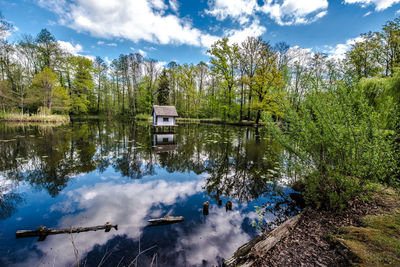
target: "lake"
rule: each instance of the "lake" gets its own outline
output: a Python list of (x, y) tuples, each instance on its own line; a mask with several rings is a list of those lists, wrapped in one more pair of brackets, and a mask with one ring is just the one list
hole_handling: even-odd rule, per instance
[[(153, 133), (151, 126), (145, 122), (126, 123), (98, 121), (76, 121), (67, 125), (55, 126), (0, 123), (0, 236), (0, 266), (36, 266), (40, 265), (63, 266), (77, 265), (96, 266), (215, 266), (231, 256), (234, 251), (259, 233), (259, 229), (251, 224), (260, 219), (260, 211), (268, 229), (272, 229), (278, 224), (298, 212), (298, 208), (293, 205), (288, 196), (292, 189), (284, 185), (281, 169), (283, 150), (265, 129), (205, 124), (180, 124), (173, 132)], [(39, 242), (37, 237), (15, 239), (16, 230), (34, 230), (41, 225), (55, 229), (75, 227), (103, 225), (107, 222), (118, 225), (118, 230), (52, 235)], [(184, 216), (184, 221), (176, 224), (150, 227), (147, 220), (166, 216)], [(209, 215), (203, 215), (203, 204), (207, 200), (209, 204)], [(233, 204), (231, 210), (225, 206), (229, 201)]]

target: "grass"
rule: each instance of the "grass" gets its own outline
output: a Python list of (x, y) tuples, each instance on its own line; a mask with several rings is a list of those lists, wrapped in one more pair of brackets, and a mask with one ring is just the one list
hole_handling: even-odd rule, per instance
[(379, 215), (368, 215), (363, 218), (363, 227), (357, 227), (351, 226), (342, 228), (342, 234), (336, 237), (337, 239), (349, 247), (352, 252), (360, 259), (360, 262), (355, 265), (358, 266), (400, 266), (400, 198), (397, 192), (390, 190), (384, 190), (386, 191), (379, 196), (391, 209), (384, 211)]
[(65, 115), (58, 115), (52, 114), (54, 115), (36, 114), (31, 115), (27, 114), (11, 113), (7, 113), (5, 114), (1, 114), (0, 116), (0, 120), (14, 122), (32, 122), (49, 123), (53, 123), (57, 122), (68, 123), (70, 120), (69, 116)]

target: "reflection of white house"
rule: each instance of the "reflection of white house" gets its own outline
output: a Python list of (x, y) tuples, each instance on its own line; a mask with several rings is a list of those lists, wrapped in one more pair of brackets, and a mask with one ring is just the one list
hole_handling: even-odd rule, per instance
[(153, 126), (176, 126), (176, 122), (175, 118), (178, 117), (178, 114), (175, 107), (173, 106), (162, 106), (154, 105), (152, 109), (153, 122)]
[(154, 134), (153, 137), (153, 146), (156, 153), (174, 151), (176, 147), (175, 138), (175, 134), (169, 134), (165, 133), (167, 134)]
[(176, 136), (173, 134), (154, 134), (153, 137), (153, 141), (154, 145), (174, 144), (175, 142), (174, 137)]

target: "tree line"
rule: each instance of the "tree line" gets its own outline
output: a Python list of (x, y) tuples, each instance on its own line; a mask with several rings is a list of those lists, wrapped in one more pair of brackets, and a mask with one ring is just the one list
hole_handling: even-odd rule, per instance
[[(122, 54), (108, 65), (100, 56), (94, 60), (81, 56), (73, 55), (63, 50), (53, 35), (46, 29), (41, 30), (36, 37), (24, 35), (16, 43), (8, 43), (6, 38), (2, 38), (0, 50), (0, 104), (2, 112), (34, 113), (39, 112), (68, 114), (72, 115), (91, 114), (119, 115), (134, 116), (138, 114), (149, 114), (153, 104), (175, 105), (181, 117), (206, 118), (216, 117), (220, 119), (236, 121), (247, 120), (260, 121), (263, 114), (267, 113), (276, 118), (283, 117), (281, 105), (295, 105), (310, 86), (318, 86), (327, 80), (332, 80), (335, 70), (340, 70), (340, 74), (358, 80), (364, 77), (381, 76), (391, 76), (399, 59), (398, 38), (399, 20), (386, 23), (380, 32), (363, 34), (341, 61), (335, 60), (322, 53), (312, 53), (298, 47), (291, 47), (283, 42), (273, 45), (259, 38), (249, 37), (240, 44), (232, 44), (226, 37), (214, 43), (208, 51), (210, 58), (209, 63), (187, 64), (179, 64), (171, 61), (167, 66), (163, 66), (153, 59), (145, 58), (138, 53)], [(12, 27), (3, 17), (1, 21), (1, 33), (4, 37)]]

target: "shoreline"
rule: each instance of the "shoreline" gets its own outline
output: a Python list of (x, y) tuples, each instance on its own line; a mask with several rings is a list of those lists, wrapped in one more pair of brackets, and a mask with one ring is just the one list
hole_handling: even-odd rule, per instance
[[(177, 118), (176, 121), (177, 124), (184, 123), (193, 123), (198, 124), (202, 123), (205, 124), (226, 125), (238, 126), (257, 127), (263, 127), (266, 125), (263, 123), (259, 123), (258, 125), (253, 121), (245, 121), (245, 120), (238, 122), (227, 121), (212, 119), (205, 119), (185, 118)], [(147, 121), (152, 122), (151, 118), (133, 117), (134, 120), (143, 121)]]
[[(396, 254), (396, 246), (400, 246), (400, 238), (396, 240), (396, 236), (400, 237), (400, 198), (394, 189), (386, 188), (378, 192), (373, 192), (371, 200), (364, 202), (358, 199), (354, 200), (349, 208), (341, 213), (334, 213), (327, 211), (317, 210), (307, 206), (301, 213), (287, 220), (269, 233), (262, 233), (237, 249), (230, 259), (224, 260), (224, 266), (350, 266), (357, 264), (373, 265), (387, 264), (393, 266), (400, 263), (400, 254)], [(388, 242), (391, 246), (387, 246)]]
[(54, 114), (56, 115), (52, 115), (32, 114), (34, 115), (24, 114), (10, 113), (8, 114), (1, 114), (0, 117), (0, 122), (5, 122), (26, 123), (69, 123), (71, 118), (67, 115), (62, 115)]

